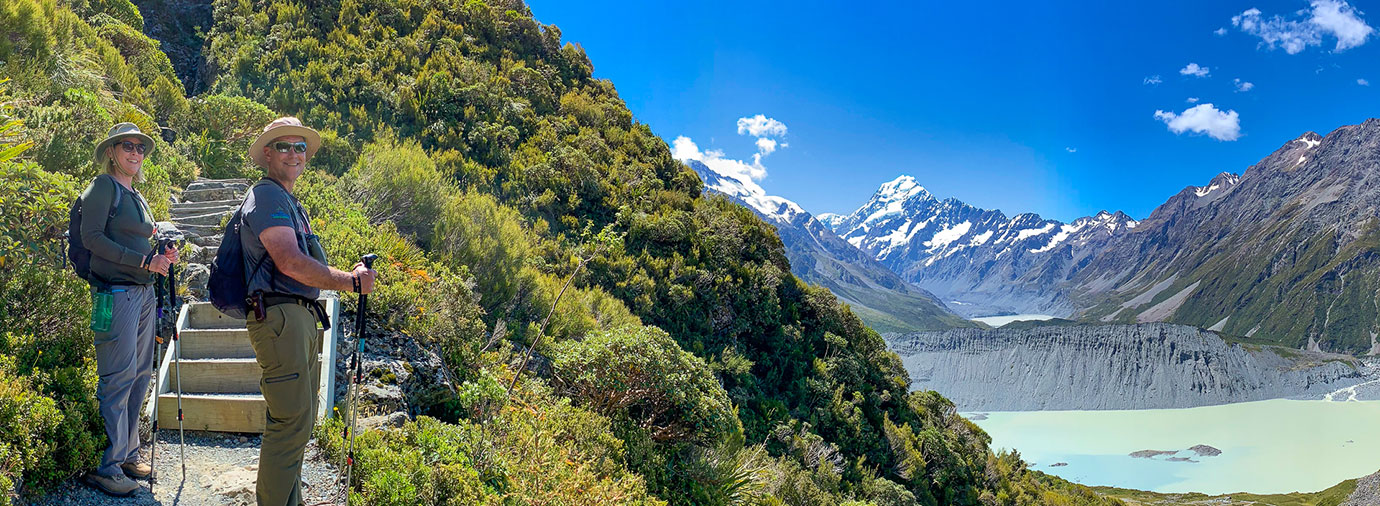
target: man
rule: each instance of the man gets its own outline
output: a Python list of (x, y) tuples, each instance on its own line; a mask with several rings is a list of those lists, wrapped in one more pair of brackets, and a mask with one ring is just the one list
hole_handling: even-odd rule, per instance
[(253, 186), (244, 199), (240, 232), (251, 304), (247, 325), (257, 360), (262, 369), (260, 387), (267, 404), (267, 425), (262, 441), (256, 489), (257, 501), (260, 506), (296, 506), (303, 503), (300, 479), (303, 456), (315, 422), (320, 345), (317, 321), (326, 317), (316, 300), (321, 288), (367, 294), (373, 289), (376, 272), (359, 263), (349, 273), (328, 266), (302, 207), (291, 193), (307, 162), (321, 145), (320, 135), (295, 118), (287, 117), (272, 121), (251, 145), (248, 153), (255, 163), (266, 170), (266, 178)]

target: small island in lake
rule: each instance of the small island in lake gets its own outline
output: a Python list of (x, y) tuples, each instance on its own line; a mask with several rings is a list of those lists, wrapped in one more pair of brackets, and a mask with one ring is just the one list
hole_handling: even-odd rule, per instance
[[(1141, 450), (1128, 454), (1134, 458), (1138, 458), (1155, 459), (1159, 457), (1170, 456), (1164, 461), (1175, 462), (1199, 462), (1189, 457), (1183, 457), (1175, 456), (1180, 453), (1179, 451), (1145, 450)], [(1200, 444), (1192, 447), (1185, 451), (1192, 452), (1200, 457), (1212, 457), (1221, 455), (1222, 451), (1211, 446)]]
[(1216, 456), (1221, 455), (1222, 451), (1211, 446), (1199, 444), (1188, 449), (1194, 452), (1199, 456)]
[(1134, 458), (1153, 458), (1166, 455), (1173, 455), (1179, 452), (1175, 451), (1144, 450), (1143, 450), (1129, 453), (1129, 455)]

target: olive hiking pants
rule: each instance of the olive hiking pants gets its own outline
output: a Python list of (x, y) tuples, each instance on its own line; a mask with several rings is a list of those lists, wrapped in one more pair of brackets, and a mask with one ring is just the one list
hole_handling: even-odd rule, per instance
[(267, 404), (265, 432), (262, 439), (256, 489), (257, 502), (261, 506), (296, 506), (303, 503), (300, 478), (305, 448), (310, 439), (315, 422), (319, 384), (321, 342), (316, 317), (306, 307), (288, 302), (267, 308), (264, 321), (255, 321), (251, 316), (247, 325), (256, 358), (262, 370), (260, 387)]

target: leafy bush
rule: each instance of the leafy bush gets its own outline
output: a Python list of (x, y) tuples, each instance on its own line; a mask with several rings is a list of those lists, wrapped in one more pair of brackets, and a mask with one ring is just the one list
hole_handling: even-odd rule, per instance
[(59, 236), (66, 227), (67, 206), (77, 194), (76, 182), (70, 176), (45, 172), (37, 164), (16, 158), (31, 144), (14, 138), (20, 124), (11, 118), (4, 87), (0, 81), (0, 202), (6, 203), (0, 217), (0, 504), (9, 504), (9, 493), (17, 485), (29, 495), (39, 494), (63, 480), (94, 465), (105, 439), (95, 399), (95, 370), (91, 335), (85, 324), (89, 319), (89, 297), (85, 283), (60, 267), (63, 250)]
[(476, 281), (479, 292), (485, 294), (484, 307), (491, 312), (496, 312), (516, 296), (522, 279), (522, 268), (533, 245), (521, 215), (498, 202), (493, 196), (474, 192), (465, 192), (445, 201), (435, 223), (433, 248), (446, 261), (452, 264), (468, 266)]
[(210, 178), (257, 178), (262, 172), (249, 161), (247, 151), (250, 144), (266, 125), (278, 116), (263, 105), (243, 97), (219, 95), (206, 95), (191, 101), (186, 113), (173, 116), (172, 125), (180, 134), (177, 146), (184, 155), (199, 165), (203, 176)]
[[(519, 389), (518, 395), (525, 398), (495, 412), (493, 418), (481, 426), (465, 421), (448, 424), (423, 416), (396, 430), (365, 432), (356, 439), (355, 491), (351, 492), (351, 503), (370, 504), (508, 504), (512, 498), (538, 499), (550, 504), (591, 505), (613, 504), (656, 505), (665, 503), (648, 494), (640, 477), (624, 469), (621, 441), (611, 434), (608, 419), (570, 405), (568, 401), (553, 397), (538, 384), (526, 384), (533, 390)], [(342, 437), (342, 420), (332, 419), (318, 427), (317, 439), (332, 460), (343, 459), (347, 443)]]
[(322, 145), (310, 161), (310, 165), (315, 168), (320, 169), (334, 176), (340, 176), (355, 165), (360, 155), (360, 151), (356, 146), (354, 140), (338, 136), (334, 130), (324, 129), (320, 132), (322, 139)]
[(706, 443), (717, 441), (733, 429), (736, 419), (726, 394), (704, 361), (682, 350), (665, 332), (654, 327), (630, 327), (595, 333), (580, 340), (568, 340), (555, 345), (553, 365), (557, 388), (594, 411), (618, 419), (626, 419), (649, 433), (654, 440), (666, 442), (679, 441)]
[(427, 154), (416, 141), (386, 140), (366, 146), (355, 167), (349, 170), (340, 181), (345, 193), (363, 205), (372, 224), (390, 220), (400, 232), (413, 238), (423, 247), (430, 242), (434, 224), (446, 197), (454, 193)]

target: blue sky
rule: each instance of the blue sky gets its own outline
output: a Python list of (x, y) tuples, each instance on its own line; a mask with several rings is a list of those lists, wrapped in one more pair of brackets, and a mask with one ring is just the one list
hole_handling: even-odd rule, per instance
[[(726, 165), (753, 172), (767, 192), (794, 200), (813, 213), (853, 211), (883, 183), (901, 174), (911, 174), (934, 195), (1015, 214), (1027, 211), (1066, 221), (1102, 210), (1123, 210), (1139, 220), (1187, 185), (1204, 185), (1219, 171), (1241, 172), (1285, 143), (1310, 130), (1322, 133), (1380, 115), (1380, 33), (1380, 1), (1164, 1), (1127, 6), (1120, 2), (901, 2), (895, 3), (640, 2), (528, 0), (537, 20), (560, 27), (565, 40), (583, 45), (595, 66), (595, 76), (611, 80), (634, 114), (670, 144), (685, 136), (703, 157), (716, 150)], [(758, 137), (777, 142), (773, 152), (758, 145)], [(738, 119), (761, 116), (740, 130)]]

